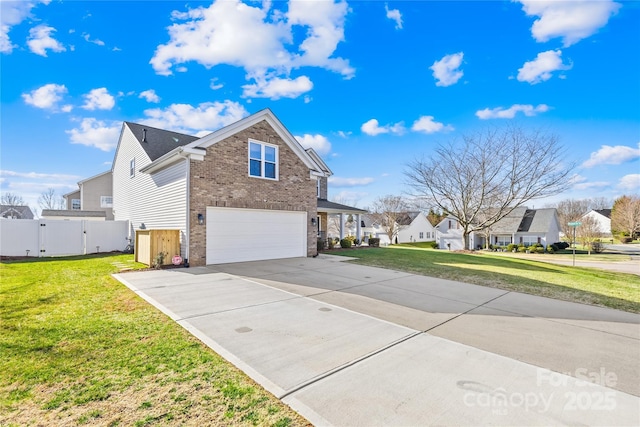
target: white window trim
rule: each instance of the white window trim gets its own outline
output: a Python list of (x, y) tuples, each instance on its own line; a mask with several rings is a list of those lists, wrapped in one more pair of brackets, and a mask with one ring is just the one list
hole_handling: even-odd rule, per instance
[(113, 200), (112, 196), (101, 196), (100, 200), (100, 204), (101, 208), (112, 208), (113, 204)]
[[(274, 181), (279, 181), (279, 146), (261, 141), (252, 139), (249, 139), (249, 142), (247, 146), (247, 166), (248, 176), (251, 178), (264, 179)], [(261, 146), (261, 176), (252, 175), (251, 172), (251, 143), (253, 143)], [(275, 149), (275, 178), (267, 177), (265, 175), (265, 163), (266, 165), (264, 150), (265, 147), (271, 147)]]
[(135, 158), (132, 158), (130, 161), (130, 178), (136, 177), (135, 176)]
[[(81, 210), (81, 200), (79, 199), (71, 199), (71, 210)], [(77, 207), (78, 208), (74, 207), (74, 202), (76, 202), (77, 200)]]

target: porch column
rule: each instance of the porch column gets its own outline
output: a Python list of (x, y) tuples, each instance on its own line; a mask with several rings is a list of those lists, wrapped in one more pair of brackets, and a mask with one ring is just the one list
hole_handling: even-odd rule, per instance
[(344, 233), (345, 225), (345, 217), (343, 213), (341, 213), (339, 214), (340, 220), (340, 240), (341, 240), (345, 237)]
[(356, 228), (356, 238), (361, 242), (362, 242), (361, 227), (361, 218), (360, 214), (356, 214), (357, 227)]

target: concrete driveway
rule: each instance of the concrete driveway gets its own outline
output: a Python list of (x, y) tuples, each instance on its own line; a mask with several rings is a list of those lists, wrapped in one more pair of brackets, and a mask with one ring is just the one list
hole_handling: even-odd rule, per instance
[(314, 258), (301, 258), (160, 271), (130, 272), (115, 277), (149, 301), (316, 425), (366, 426), (373, 425), (640, 425), (640, 319), (638, 315), (399, 272), (350, 264), (342, 257), (322, 256)]

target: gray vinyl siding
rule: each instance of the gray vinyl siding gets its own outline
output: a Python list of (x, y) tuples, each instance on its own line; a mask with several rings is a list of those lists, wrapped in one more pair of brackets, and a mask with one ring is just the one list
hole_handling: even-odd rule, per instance
[(114, 218), (112, 208), (105, 208), (101, 206), (101, 196), (112, 196), (113, 190), (112, 176), (108, 173), (106, 173), (85, 181), (81, 184), (81, 202), (82, 210), (99, 211), (104, 211), (106, 214), (106, 220), (113, 220)]
[[(144, 223), (145, 229), (180, 229), (181, 241), (181, 256), (185, 254), (186, 235), (187, 183), (187, 162), (182, 160), (151, 175), (139, 171), (142, 168), (152, 162), (128, 128), (125, 125), (114, 163), (113, 172), (113, 208), (115, 220), (130, 220), (132, 236)], [(130, 176), (130, 161), (135, 157), (135, 177)]]

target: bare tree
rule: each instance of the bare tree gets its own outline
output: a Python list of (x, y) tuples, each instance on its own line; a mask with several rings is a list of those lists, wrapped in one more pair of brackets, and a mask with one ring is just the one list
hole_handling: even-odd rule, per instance
[(398, 220), (406, 211), (407, 205), (401, 196), (387, 195), (377, 198), (369, 208), (370, 214), (374, 221), (377, 222), (386, 233), (392, 244), (399, 231)]
[(604, 197), (596, 197), (589, 199), (590, 201), (590, 209), (588, 210), (594, 210), (611, 209), (613, 204), (612, 200), (608, 198)]
[(586, 216), (580, 220), (581, 224), (576, 230), (577, 238), (581, 241), (583, 245), (588, 247), (588, 253), (590, 256), (594, 243), (599, 241), (603, 234), (598, 221), (590, 216)]
[(590, 205), (590, 199), (566, 199), (554, 204), (546, 206), (551, 207), (555, 207), (557, 211), (560, 224), (561, 231), (564, 235), (566, 239), (570, 239), (573, 234), (573, 227), (569, 226), (568, 223), (578, 221), (587, 213), (591, 210)]
[(611, 227), (613, 233), (627, 235), (633, 239), (636, 233), (640, 233), (640, 197), (637, 195), (627, 196), (625, 195), (615, 200), (611, 214)]
[(573, 231), (572, 227), (568, 226), (569, 222), (581, 221), (581, 218), (586, 214), (592, 210), (610, 209), (612, 205), (611, 200), (605, 197), (594, 197), (596, 198), (578, 199), (566, 199), (556, 203), (548, 204), (545, 206), (556, 208), (561, 228), (561, 231), (567, 240), (572, 235)]
[(26, 205), (23, 198), (20, 196), (14, 193), (3, 193), (1, 197), (0, 198), (0, 204), (4, 205), (15, 206), (22, 206)]
[(534, 199), (551, 196), (560, 193), (570, 187), (569, 177), (574, 166), (562, 165), (563, 149), (556, 136), (539, 131), (527, 132), (517, 127), (509, 127), (502, 130), (490, 130), (464, 137), (461, 145), (451, 144), (437, 146), (434, 154), (425, 159), (412, 161), (405, 172), (409, 185), (414, 189), (416, 196), (424, 198), (458, 220), (462, 229), (465, 249), (469, 249), (469, 234), (490, 227), (515, 209)]
[(38, 199), (38, 203), (41, 209), (49, 209), (56, 210), (63, 209), (64, 205), (64, 199), (56, 194), (55, 189), (49, 187), (46, 191), (42, 192)]

